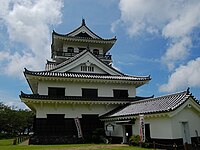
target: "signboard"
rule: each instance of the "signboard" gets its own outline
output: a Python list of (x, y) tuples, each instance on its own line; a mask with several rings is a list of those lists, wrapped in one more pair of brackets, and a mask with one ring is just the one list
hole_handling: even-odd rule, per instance
[(82, 133), (80, 121), (78, 117), (76, 118), (74, 118), (75, 123), (77, 130), (78, 134), (78, 138), (83, 138), (83, 134)]
[(145, 142), (145, 128), (144, 115), (139, 115), (140, 121), (140, 142)]
[(114, 128), (115, 127), (111, 124), (109, 124), (106, 126), (106, 130), (110, 132), (113, 132)]

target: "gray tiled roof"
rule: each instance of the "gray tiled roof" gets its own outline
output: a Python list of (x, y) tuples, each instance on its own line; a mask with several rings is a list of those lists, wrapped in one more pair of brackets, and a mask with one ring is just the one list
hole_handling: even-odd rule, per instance
[(25, 70), (25, 74), (37, 76), (52, 77), (70, 78), (76, 78), (93, 79), (97, 79), (114, 80), (119, 80), (136, 81), (149, 81), (151, 79), (150, 76), (144, 77), (131, 76), (125, 75), (110, 75), (94, 74), (75, 73), (65, 72), (58, 72), (42, 71), (30, 71), (26, 69)]
[(55, 96), (45, 95), (33, 94), (29, 94), (23, 93), (21, 90), (21, 93), (20, 98), (24, 98), (40, 100), (63, 100), (67, 101), (65, 100), (81, 101), (87, 101), (85, 100), (90, 101), (117, 101), (115, 102), (121, 101), (125, 103), (130, 103), (132, 101), (136, 101), (141, 99), (141, 97), (130, 97), (126, 98), (110, 97), (90, 97), (74, 96)]
[(83, 50), (81, 53), (77, 54), (73, 57), (72, 57), (65, 61), (57, 65), (56, 65), (52, 68), (47, 71), (53, 71), (66, 65), (67, 65), (72, 62), (78, 59), (86, 53), (88, 52), (89, 53), (92, 55), (105, 65), (115, 71), (122, 75), (124, 74), (122, 73), (111, 66), (105, 63), (99, 58), (92, 53), (91, 52), (89, 49), (85, 49), (87, 50)]
[[(53, 30), (53, 34), (56, 35), (68, 38), (69, 36), (69, 38), (80, 39), (89, 39), (93, 40), (94, 39), (94, 40), (105, 41), (116, 41), (116, 37), (108, 39), (102, 38), (95, 33), (91, 30), (89, 29), (85, 23), (85, 21), (83, 18), (82, 22), (81, 26), (80, 26), (74, 30), (69, 33), (65, 34), (60, 34), (56, 32)], [(83, 26), (88, 29), (91, 33), (97, 37), (98, 38), (93, 38), (83, 37), (76, 37), (78, 36), (74, 37), (70, 36), (71, 33), (75, 32), (81, 28), (83, 27)]]
[(128, 106), (123, 109), (108, 116), (105, 118), (110, 117), (118, 117), (134, 115), (144, 114), (148, 114), (164, 112), (168, 112), (174, 110), (180, 106), (190, 97), (192, 97), (188, 90), (186, 91), (185, 91), (169, 95), (163, 96), (160, 97), (147, 99), (131, 103), (132, 104)]

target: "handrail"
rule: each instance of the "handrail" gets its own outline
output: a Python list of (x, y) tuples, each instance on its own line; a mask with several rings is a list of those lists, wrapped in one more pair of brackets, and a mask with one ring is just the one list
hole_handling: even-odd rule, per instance
[[(54, 51), (54, 55), (59, 56), (68, 57), (72, 57), (76, 55), (77, 54), (79, 53), (64, 52), (62, 51)], [(100, 59), (111, 60), (112, 59), (112, 55), (108, 54), (104, 55), (100, 54), (98, 55), (94, 55), (96, 56)]]

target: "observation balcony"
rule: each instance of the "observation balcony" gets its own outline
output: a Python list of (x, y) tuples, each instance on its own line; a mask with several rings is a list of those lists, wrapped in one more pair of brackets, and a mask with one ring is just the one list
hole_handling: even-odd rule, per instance
[[(79, 53), (72, 52), (68, 52), (58, 51), (54, 51), (52, 54), (52, 58), (56, 60), (57, 59), (68, 59), (72, 57), (73, 57)], [(98, 55), (94, 54), (95, 56), (107, 64), (113, 63), (112, 62), (112, 55), (108, 54), (105, 55), (99, 54)]]

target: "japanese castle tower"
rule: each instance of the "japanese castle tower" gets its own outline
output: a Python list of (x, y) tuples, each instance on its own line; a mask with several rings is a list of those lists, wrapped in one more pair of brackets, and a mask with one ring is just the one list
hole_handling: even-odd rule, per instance
[[(90, 140), (94, 131), (99, 128), (104, 128), (108, 132), (112, 132), (111, 136), (117, 141), (122, 142), (128, 142), (125, 136), (129, 136), (135, 131), (133, 126), (132, 126), (140, 113), (144, 114), (146, 113), (150, 114), (159, 113), (166, 110), (164, 109), (150, 108), (146, 111), (143, 111), (142, 107), (152, 106), (148, 99), (144, 102), (144, 98), (136, 96), (136, 88), (141, 86), (147, 83), (151, 80), (150, 76), (144, 76), (142, 77), (126, 75), (112, 67), (112, 58), (109, 52), (112, 47), (116, 42), (116, 38), (105, 39), (92, 32), (87, 26), (83, 18), (81, 25), (70, 33), (64, 34), (60, 34), (53, 31), (52, 35), (51, 54), (52, 61), (47, 61), (46, 66), (44, 71), (32, 71), (25, 69), (24, 74), (33, 94), (26, 94), (22, 92), (20, 96), (21, 100), (32, 110), (36, 112), (36, 117), (34, 121), (34, 134), (30, 139), (30, 144), (44, 144), (73, 143), (86, 142)], [(167, 111), (171, 107), (175, 108), (183, 103), (179, 101), (177, 101), (169, 106), (165, 106)], [(186, 101), (190, 96), (189, 92), (186, 91), (182, 93), (177, 93), (183, 97), (186, 96)], [(153, 101), (160, 103), (163, 98), (161, 97)], [(177, 95), (167, 96), (169, 100), (173, 99), (172, 97)], [(153, 130), (151, 130), (151, 137), (153, 137)], [(149, 134), (150, 130), (145, 133)], [(149, 99), (153, 99), (153, 97), (149, 97)], [(147, 126), (148, 130), (151, 126)], [(195, 107), (200, 108), (199, 105)], [(154, 109), (159, 109), (155, 111)]]

